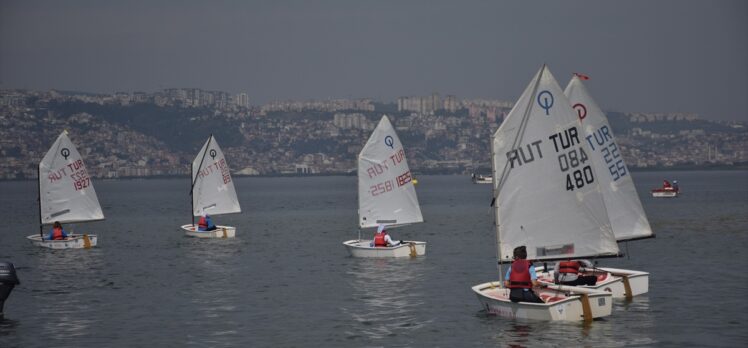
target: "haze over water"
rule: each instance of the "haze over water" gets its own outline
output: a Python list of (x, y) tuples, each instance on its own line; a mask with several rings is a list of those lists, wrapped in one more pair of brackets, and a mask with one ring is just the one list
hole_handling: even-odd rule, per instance
[[(90, 250), (51, 250), (33, 247), (24, 236), (39, 232), (35, 182), (0, 182), (0, 215), (5, 224), (0, 235), (0, 259), (15, 263), (21, 282), (5, 304), (5, 319), (0, 320), (0, 347), (201, 346), (545, 346), (744, 346), (748, 341), (748, 303), (743, 296), (748, 283), (746, 249), (748, 245), (748, 173), (744, 171), (708, 171), (700, 172), (638, 172), (633, 174), (656, 238), (621, 244), (628, 257), (602, 260), (600, 265), (650, 271), (650, 292), (629, 302), (615, 301), (613, 315), (590, 325), (510, 320), (486, 315), (469, 287), (497, 278), (490, 185), (472, 185), (467, 176), (421, 176), (416, 187), (426, 223), (391, 230), (396, 239), (417, 239), (429, 242), (426, 258), (400, 260), (351, 258), (341, 243), (357, 237), (356, 177), (258, 178), (235, 178), (243, 213), (216, 217), (217, 222), (238, 226), (236, 240), (200, 240), (183, 237), (178, 226), (190, 222), (189, 179), (94, 181), (107, 220), (88, 224), (66, 225), (67, 230), (99, 234), (99, 246)], [(676, 199), (652, 199), (647, 192), (660, 184), (662, 179), (678, 179), (684, 195)]]

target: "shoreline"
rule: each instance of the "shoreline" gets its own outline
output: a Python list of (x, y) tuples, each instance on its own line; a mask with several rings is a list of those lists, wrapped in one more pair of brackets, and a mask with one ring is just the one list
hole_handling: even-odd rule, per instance
[[(741, 164), (739, 165), (724, 165), (702, 166), (684, 166), (662, 167), (646, 167), (642, 168), (638, 167), (629, 168), (631, 172), (658, 172), (677, 171), (681, 172), (704, 171), (744, 171), (748, 170), (748, 164)], [(350, 172), (346, 173), (338, 173), (288, 174), (241, 175), (236, 174), (232, 174), (232, 178), (283, 178), (306, 177), (354, 176), (356, 176), (356, 172)], [(151, 179), (186, 179), (188, 175), (151, 175), (149, 176), (132, 176), (112, 178), (107, 178), (93, 177), (93, 179), (100, 181), (130, 180)], [(428, 170), (426, 171), (414, 171), (414, 175), (433, 175), (456, 176), (470, 176), (470, 173), (461, 173), (442, 170)], [(19, 178), (17, 179), (0, 179), (0, 182), (36, 181), (36, 178)], [(477, 171), (474, 173), (482, 173), (482, 171)]]

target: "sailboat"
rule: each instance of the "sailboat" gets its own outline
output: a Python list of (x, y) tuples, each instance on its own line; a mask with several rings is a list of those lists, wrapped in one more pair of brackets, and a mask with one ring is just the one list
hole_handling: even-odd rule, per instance
[(90, 177), (80, 154), (67, 135), (68, 131), (63, 131), (56, 140), (39, 164), (38, 174), (40, 233), (27, 236), (33, 245), (55, 249), (66, 249), (89, 248), (97, 245), (97, 234), (81, 234), (69, 233), (67, 239), (61, 240), (48, 240), (44, 230), (44, 225), (56, 222), (65, 223), (96, 221), (105, 219)]
[(353, 257), (401, 257), (426, 255), (426, 241), (410, 241), (391, 247), (374, 247), (372, 239), (362, 240), (360, 236), (361, 229), (384, 225), (389, 228), (424, 222), (414, 187), (413, 178), (408, 165), (403, 146), (387, 116), (383, 116), (358, 156), (359, 239), (349, 240), (343, 243)]
[(199, 231), (194, 218), (207, 214), (213, 216), (217, 215), (241, 212), (233, 181), (231, 177), (228, 165), (219, 145), (211, 134), (193, 161), (191, 168), (191, 188), (190, 192), (192, 204), (192, 223), (181, 226), (187, 236), (201, 238), (234, 238), (236, 234), (236, 228), (231, 226), (217, 225), (215, 230), (209, 231)]
[[(598, 182), (589, 157), (589, 150), (575, 115), (558, 84), (545, 64), (536, 74), (502, 124), (492, 137), (492, 163), (494, 183), (494, 208), (499, 268), (502, 280), (501, 264), (511, 262), (514, 248), (525, 245), (529, 260), (544, 262), (572, 258), (617, 257), (619, 251), (598, 186)], [(472, 287), (486, 312), (506, 317), (558, 321), (585, 321), (610, 315), (612, 310), (612, 294), (603, 291), (550, 284), (535, 292), (545, 303), (510, 302), (510, 289), (503, 287), (503, 281), (481, 283)]]
[[(589, 157), (597, 178), (614, 235), (618, 242), (650, 238), (654, 235), (643, 208), (634, 184), (606, 116), (590, 95), (579, 76), (575, 74), (565, 89), (564, 93), (575, 111), (582, 128), (582, 137), (590, 150)], [(597, 284), (589, 287), (613, 292), (614, 298), (627, 298), (648, 292), (649, 273), (638, 271), (610, 268), (596, 268), (594, 271), (598, 278)], [(546, 276), (552, 278), (552, 272), (545, 272)]]
[(672, 184), (667, 180), (663, 180), (663, 184), (662, 187), (658, 188), (651, 189), (651, 193), (652, 197), (657, 198), (671, 198), (678, 197), (679, 193), (679, 188), (677, 180), (674, 180)]

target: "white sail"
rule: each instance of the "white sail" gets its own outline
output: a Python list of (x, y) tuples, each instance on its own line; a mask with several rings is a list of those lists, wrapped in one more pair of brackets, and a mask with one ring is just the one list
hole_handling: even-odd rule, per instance
[(500, 258), (502, 262), (512, 261), (513, 248), (523, 245), (527, 247), (528, 259), (535, 260), (618, 255), (618, 247), (609, 222), (590, 157), (590, 151), (584, 139), (575, 114), (565, 97), (562, 90), (548, 69), (542, 66), (493, 137), (492, 158), (494, 173), (494, 190), (497, 236)]
[(41, 223), (48, 224), (57, 221), (63, 223), (102, 220), (104, 216), (91, 180), (81, 156), (74, 145), (67, 136), (67, 131), (63, 131), (39, 164), (39, 184)]
[(193, 210), (193, 216), (200, 216), (203, 212), (213, 215), (241, 212), (233, 181), (231, 177), (228, 165), (222, 152), (214, 137), (211, 135), (199, 152), (192, 164), (192, 178), (193, 186), (192, 190)]
[(653, 233), (641, 203), (631, 176), (616, 141), (611, 127), (605, 115), (589, 94), (584, 85), (578, 77), (574, 76), (567, 86), (564, 92), (576, 113), (582, 125), (584, 142), (588, 145), (591, 151), (590, 155), (604, 199), (615, 237), (619, 241), (652, 237)]
[(359, 221), (362, 228), (378, 226), (378, 224), (399, 225), (422, 222), (423, 220), (408, 164), (403, 147), (392, 125), (387, 117), (384, 115), (368, 140), (358, 157), (358, 173)]

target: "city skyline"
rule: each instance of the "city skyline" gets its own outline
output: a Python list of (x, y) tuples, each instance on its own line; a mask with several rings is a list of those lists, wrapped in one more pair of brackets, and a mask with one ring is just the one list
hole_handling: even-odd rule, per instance
[(262, 104), (272, 100), (297, 100), (343, 98), (370, 98), (392, 102), (401, 96), (419, 96), (433, 93), (514, 101), (538, 67), (546, 62), (562, 84), (574, 72), (588, 73), (591, 92), (606, 110), (650, 112), (692, 112), (707, 120), (745, 120), (748, 106), (748, 44), (747, 3), (739, 1), (700, 2), (684, 1), (605, 3), (586, 1), (499, 4), (435, 2), (397, 2), (354, 3), (341, 1), (270, 3), (135, 2), (131, 3), (4, 1), (0, 7), (0, 88), (53, 89), (105, 93), (187, 87), (242, 93), (246, 91), (249, 104)]

